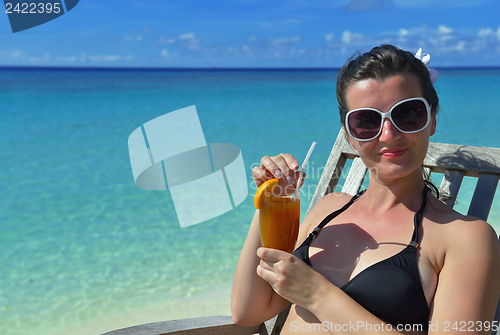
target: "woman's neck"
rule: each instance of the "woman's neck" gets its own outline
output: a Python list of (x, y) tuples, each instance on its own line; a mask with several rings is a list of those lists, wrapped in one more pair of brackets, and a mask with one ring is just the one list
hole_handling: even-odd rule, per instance
[(404, 205), (404, 206), (413, 211), (418, 210), (422, 200), (422, 193), (425, 183), (422, 175), (420, 171), (417, 173), (398, 179), (384, 180), (377, 178), (371, 178), (367, 191), (363, 197), (366, 202), (365, 204), (372, 212), (384, 212), (396, 206)]

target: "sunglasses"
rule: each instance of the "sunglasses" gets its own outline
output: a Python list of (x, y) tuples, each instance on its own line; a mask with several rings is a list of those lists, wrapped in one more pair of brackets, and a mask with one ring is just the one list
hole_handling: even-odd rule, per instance
[(374, 108), (362, 108), (349, 111), (346, 115), (346, 127), (350, 136), (360, 141), (368, 141), (374, 139), (379, 136), (382, 130), (384, 120), (387, 116), (392, 123), (400, 132), (407, 133), (413, 133), (418, 132), (427, 127), (430, 122), (431, 116), (431, 108), (427, 101), (423, 98), (411, 98), (399, 102), (392, 107), (386, 114)]

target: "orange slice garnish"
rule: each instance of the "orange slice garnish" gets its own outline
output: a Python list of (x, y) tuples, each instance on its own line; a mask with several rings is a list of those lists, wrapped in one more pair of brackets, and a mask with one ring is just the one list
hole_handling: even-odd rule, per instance
[(270, 197), (275, 186), (278, 184), (279, 180), (277, 179), (270, 179), (260, 185), (254, 197), (254, 202), (256, 209), (258, 209), (262, 208), (263, 200), (266, 197)]

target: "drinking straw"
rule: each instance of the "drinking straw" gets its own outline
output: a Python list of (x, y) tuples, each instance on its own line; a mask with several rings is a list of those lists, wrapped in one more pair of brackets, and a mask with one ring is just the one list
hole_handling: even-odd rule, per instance
[(298, 199), (299, 193), (300, 192), (299, 188), (302, 181), (303, 176), (305, 168), (305, 167), (312, 152), (316, 144), (316, 143), (314, 140), (303, 162), (296, 188), (295, 194), (295, 198)]

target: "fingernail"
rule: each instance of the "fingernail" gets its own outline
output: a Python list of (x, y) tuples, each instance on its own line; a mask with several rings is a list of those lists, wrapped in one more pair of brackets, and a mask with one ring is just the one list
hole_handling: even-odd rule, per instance
[(275, 172), (276, 177), (279, 179), (283, 177), (283, 174), (281, 170), (277, 169)]
[(298, 166), (298, 164), (296, 163), (292, 163), (291, 166), (292, 169), (296, 169)]
[(291, 176), (287, 176), (287, 181), (289, 185), (293, 185), (294, 184), (294, 180)]

